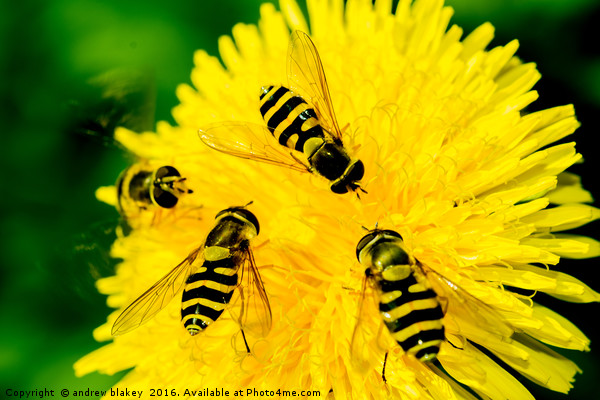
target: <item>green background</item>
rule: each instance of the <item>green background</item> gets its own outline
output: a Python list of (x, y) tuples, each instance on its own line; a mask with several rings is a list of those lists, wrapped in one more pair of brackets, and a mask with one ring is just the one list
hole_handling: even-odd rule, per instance
[[(118, 218), (115, 210), (95, 200), (94, 192), (97, 186), (111, 184), (131, 160), (107, 139), (118, 120), (138, 129), (152, 129), (155, 120), (171, 120), (170, 111), (177, 103), (174, 91), (178, 83), (189, 82), (193, 50), (203, 48), (216, 56), (218, 35), (228, 34), (236, 22), (257, 23), (260, 1), (231, 1), (207, 2), (180, 0), (171, 2), (103, 0), (0, 3), (0, 62), (1, 170), (3, 174), (0, 229), (0, 324), (0, 397), (5, 398), (5, 389), (107, 389), (122, 377), (97, 374), (74, 378), (72, 363), (100, 345), (90, 336), (93, 329), (104, 322), (109, 310), (93, 285), (95, 277), (111, 275), (113, 264), (106, 253)], [(600, 102), (600, 54), (596, 38), (600, 4), (592, 0), (489, 0), (483, 1), (449, 0), (456, 12), (452, 22), (464, 27), (466, 33), (488, 20), (497, 28), (494, 44), (504, 44), (517, 37), (522, 44), (518, 53), (523, 60), (536, 62), (544, 78), (535, 88), (542, 94), (531, 110), (573, 103), (582, 126), (575, 137), (586, 162), (572, 168), (593, 193), (598, 193), (597, 174), (599, 163), (594, 138), (600, 125), (597, 118)], [(101, 97), (98, 87), (85, 82), (102, 72), (121, 67), (143, 70), (143, 92), (128, 97), (126, 105), (115, 112)], [(591, 399), (598, 393), (596, 377), (600, 376), (600, 358), (597, 352), (584, 354), (566, 352), (583, 370), (568, 398)], [(592, 339), (592, 347), (600, 336), (595, 319), (598, 305), (569, 305), (540, 295), (537, 299), (568, 317)], [(595, 260), (565, 261), (558, 268), (583, 280), (593, 288), (600, 290)], [(127, 112), (156, 104), (156, 112), (141, 120), (127, 118)], [(525, 382), (537, 398), (562, 399), (566, 397)], [(597, 222), (578, 231), (599, 238)]]

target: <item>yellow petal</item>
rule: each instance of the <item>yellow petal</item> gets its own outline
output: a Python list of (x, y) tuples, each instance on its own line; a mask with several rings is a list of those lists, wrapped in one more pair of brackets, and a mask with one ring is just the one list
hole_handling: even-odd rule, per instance
[(547, 347), (525, 335), (518, 334), (513, 337), (515, 340), (511, 343), (514, 347), (523, 349), (529, 353), (528, 360), (511, 360), (504, 358), (502, 359), (522, 374), (540, 385), (559, 392), (567, 393), (571, 387), (576, 373), (581, 373), (581, 370), (571, 361)]
[(288, 25), (292, 30), (300, 30), (304, 32), (309, 32), (308, 26), (303, 14), (295, 0), (280, 0), (279, 2), (280, 8), (282, 13), (285, 18)]
[(590, 203), (594, 201), (592, 195), (586, 190), (582, 188), (580, 176), (567, 172), (563, 172), (558, 177), (558, 186), (547, 195), (551, 203), (557, 204), (576, 203)]
[(228, 35), (224, 35), (219, 38), (218, 44), (219, 52), (224, 63), (228, 70), (236, 71), (242, 68), (241, 61), (242, 61), (239, 53), (232, 38)]
[(101, 201), (109, 205), (116, 206), (117, 202), (117, 194), (115, 186), (102, 186), (97, 189), (95, 193), (96, 198)]
[(449, 372), (454, 379), (471, 388), (476, 392), (492, 399), (504, 400), (509, 399), (520, 399), (525, 400), (530, 399), (534, 399), (527, 389), (506, 371), (484, 354), (472, 345), (465, 341), (464, 349), (457, 349), (450, 345), (444, 346), (438, 357), (445, 370)]
[(582, 351), (589, 351), (589, 346), (590, 340), (578, 328), (565, 318), (551, 310), (536, 303), (533, 303), (533, 315), (532, 317), (543, 322), (543, 325), (538, 329), (532, 328), (524, 329), (524, 333), (526, 333), (532, 337), (550, 345), (563, 348)]
[(469, 59), (477, 52), (482, 50), (486, 48), (488, 44), (492, 41), (494, 33), (494, 27), (489, 23), (484, 23), (477, 28), (466, 37), (463, 41), (463, 51), (461, 55), (462, 59)]
[(600, 209), (590, 206), (582, 204), (568, 204), (546, 210), (542, 210), (534, 214), (528, 216), (521, 219), (522, 222), (534, 224), (539, 231), (548, 231), (552, 232), (573, 229), (596, 220), (600, 218)]
[(481, 279), (529, 290), (535, 290), (543, 292), (566, 301), (581, 303), (600, 301), (600, 294), (596, 292), (576, 278), (561, 272), (549, 270), (525, 264), (515, 264), (513, 269), (502, 267), (496, 267), (492, 266), (480, 268), (477, 276)]
[(522, 239), (520, 244), (534, 246), (545, 250), (566, 258), (570, 258), (579, 259), (596, 257), (600, 255), (600, 242), (588, 237), (566, 234), (557, 234), (550, 237), (536, 236)]
[(273, 4), (265, 3), (260, 6), (260, 13), (261, 17), (259, 23), (261, 37), (265, 44), (264, 50), (268, 52), (282, 52), (287, 50), (289, 40), (288, 35), (289, 30), (281, 13), (277, 12)]
[(572, 133), (578, 128), (580, 124), (575, 118), (574, 113), (574, 109), (572, 105), (566, 105), (536, 112), (524, 117), (524, 119), (537, 119), (537, 124), (534, 132), (528, 138), (537, 142), (537, 147), (540, 148), (565, 137)]

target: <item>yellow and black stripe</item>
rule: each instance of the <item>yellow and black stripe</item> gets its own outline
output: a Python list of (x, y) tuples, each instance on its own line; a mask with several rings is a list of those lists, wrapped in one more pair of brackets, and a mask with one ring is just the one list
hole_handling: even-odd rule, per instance
[(436, 294), (417, 260), (408, 253), (401, 236), (396, 231), (375, 229), (363, 237), (357, 246), (356, 252), (358, 260), (366, 267), (365, 275), (371, 281), (378, 296), (380, 315), (392, 336), (405, 352), (422, 361), (433, 361), (439, 352), (441, 343), (445, 339), (443, 320), (444, 314)]
[(219, 221), (208, 235), (205, 243), (204, 254), (205, 260), (199, 270), (189, 276), (186, 282), (182, 296), (181, 316), (183, 325), (192, 336), (200, 331), (205, 329), (219, 318), (230, 301), (234, 290), (238, 284), (238, 271), (247, 258), (249, 240), (258, 234), (260, 227), (257, 219), (251, 212), (241, 207), (234, 207), (220, 211), (215, 218)]
[(438, 300), (437, 295), (432, 289), (425, 277), (419, 281), (415, 275), (419, 272), (415, 272), (401, 280), (378, 280), (381, 291), (380, 296), (379, 309), (385, 324), (394, 338), (406, 353), (411, 354), (421, 361), (426, 361), (434, 359), (439, 351), (441, 343), (444, 339), (443, 312)]
[(302, 97), (294, 95), (290, 90), (280, 85), (272, 86), (262, 87), (260, 93), (260, 112), (270, 131), (275, 137), (281, 145), (302, 152), (304, 151), (304, 145), (307, 140), (311, 138), (324, 138), (324, 133), (323, 129), (319, 123), (317, 115), (315, 111)]
[[(135, 329), (151, 319), (167, 305), (183, 285), (181, 316), (183, 325), (192, 336), (205, 329), (219, 318), (231, 300), (234, 291), (238, 286), (238, 270), (253, 269), (240, 275), (255, 278), (249, 281), (254, 285), (249, 290), (257, 289), (262, 306), (255, 310), (258, 318), (263, 324), (264, 335), (270, 330), (272, 318), (270, 308), (252, 253), (250, 242), (259, 232), (260, 226), (256, 216), (243, 207), (229, 207), (216, 215), (217, 223), (209, 233), (204, 244), (193, 251), (179, 264), (129, 305), (117, 318), (111, 331), (113, 335), (120, 335)], [(237, 320), (243, 327), (247, 314)], [(247, 311), (243, 304), (242, 309)], [(250, 351), (246, 343), (247, 351)]]
[(189, 276), (182, 296), (182, 303), (181, 316), (183, 324), (190, 334), (194, 335), (207, 327), (218, 319), (231, 299), (233, 292), (238, 282), (238, 267), (231, 256), (221, 260), (213, 261), (205, 261), (199, 271)]

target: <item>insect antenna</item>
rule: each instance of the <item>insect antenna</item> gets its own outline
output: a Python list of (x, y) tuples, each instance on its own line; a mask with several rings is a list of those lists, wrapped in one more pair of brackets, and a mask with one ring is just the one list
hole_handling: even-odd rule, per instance
[(356, 183), (352, 183), (346, 186), (348, 191), (354, 191), (356, 194), (358, 199), (361, 200), (360, 193), (359, 195), (358, 190), (362, 191), (363, 193), (368, 194), (368, 192), (361, 187), (360, 184)]

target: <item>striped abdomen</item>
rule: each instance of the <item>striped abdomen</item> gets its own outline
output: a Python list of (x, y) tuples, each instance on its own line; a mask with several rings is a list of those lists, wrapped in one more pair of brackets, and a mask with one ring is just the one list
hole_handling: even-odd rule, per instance
[(300, 96), (293, 95), (291, 91), (284, 87), (278, 85), (274, 86), (262, 87), (260, 94), (260, 111), (266, 124), (271, 132), (281, 145), (303, 152), (304, 148), (304, 144), (309, 138), (318, 137), (323, 138), (324, 134), (323, 130), (319, 123), (315, 110)]
[(234, 290), (237, 284), (238, 278), (237, 272), (239, 265), (235, 263), (232, 257), (228, 257), (221, 260), (213, 261), (205, 261), (199, 271), (189, 276), (186, 282), (182, 297), (182, 307), (181, 311), (182, 323), (191, 335), (194, 335), (205, 328), (218, 319), (231, 299)]
[(406, 353), (411, 354), (421, 361), (429, 361), (435, 359), (444, 338), (444, 329), (442, 321), (443, 313), (436, 294), (425, 279), (417, 280), (414, 273), (403, 279), (394, 281), (382, 279), (378, 280), (381, 289), (379, 309), (385, 324), (394, 338)]

